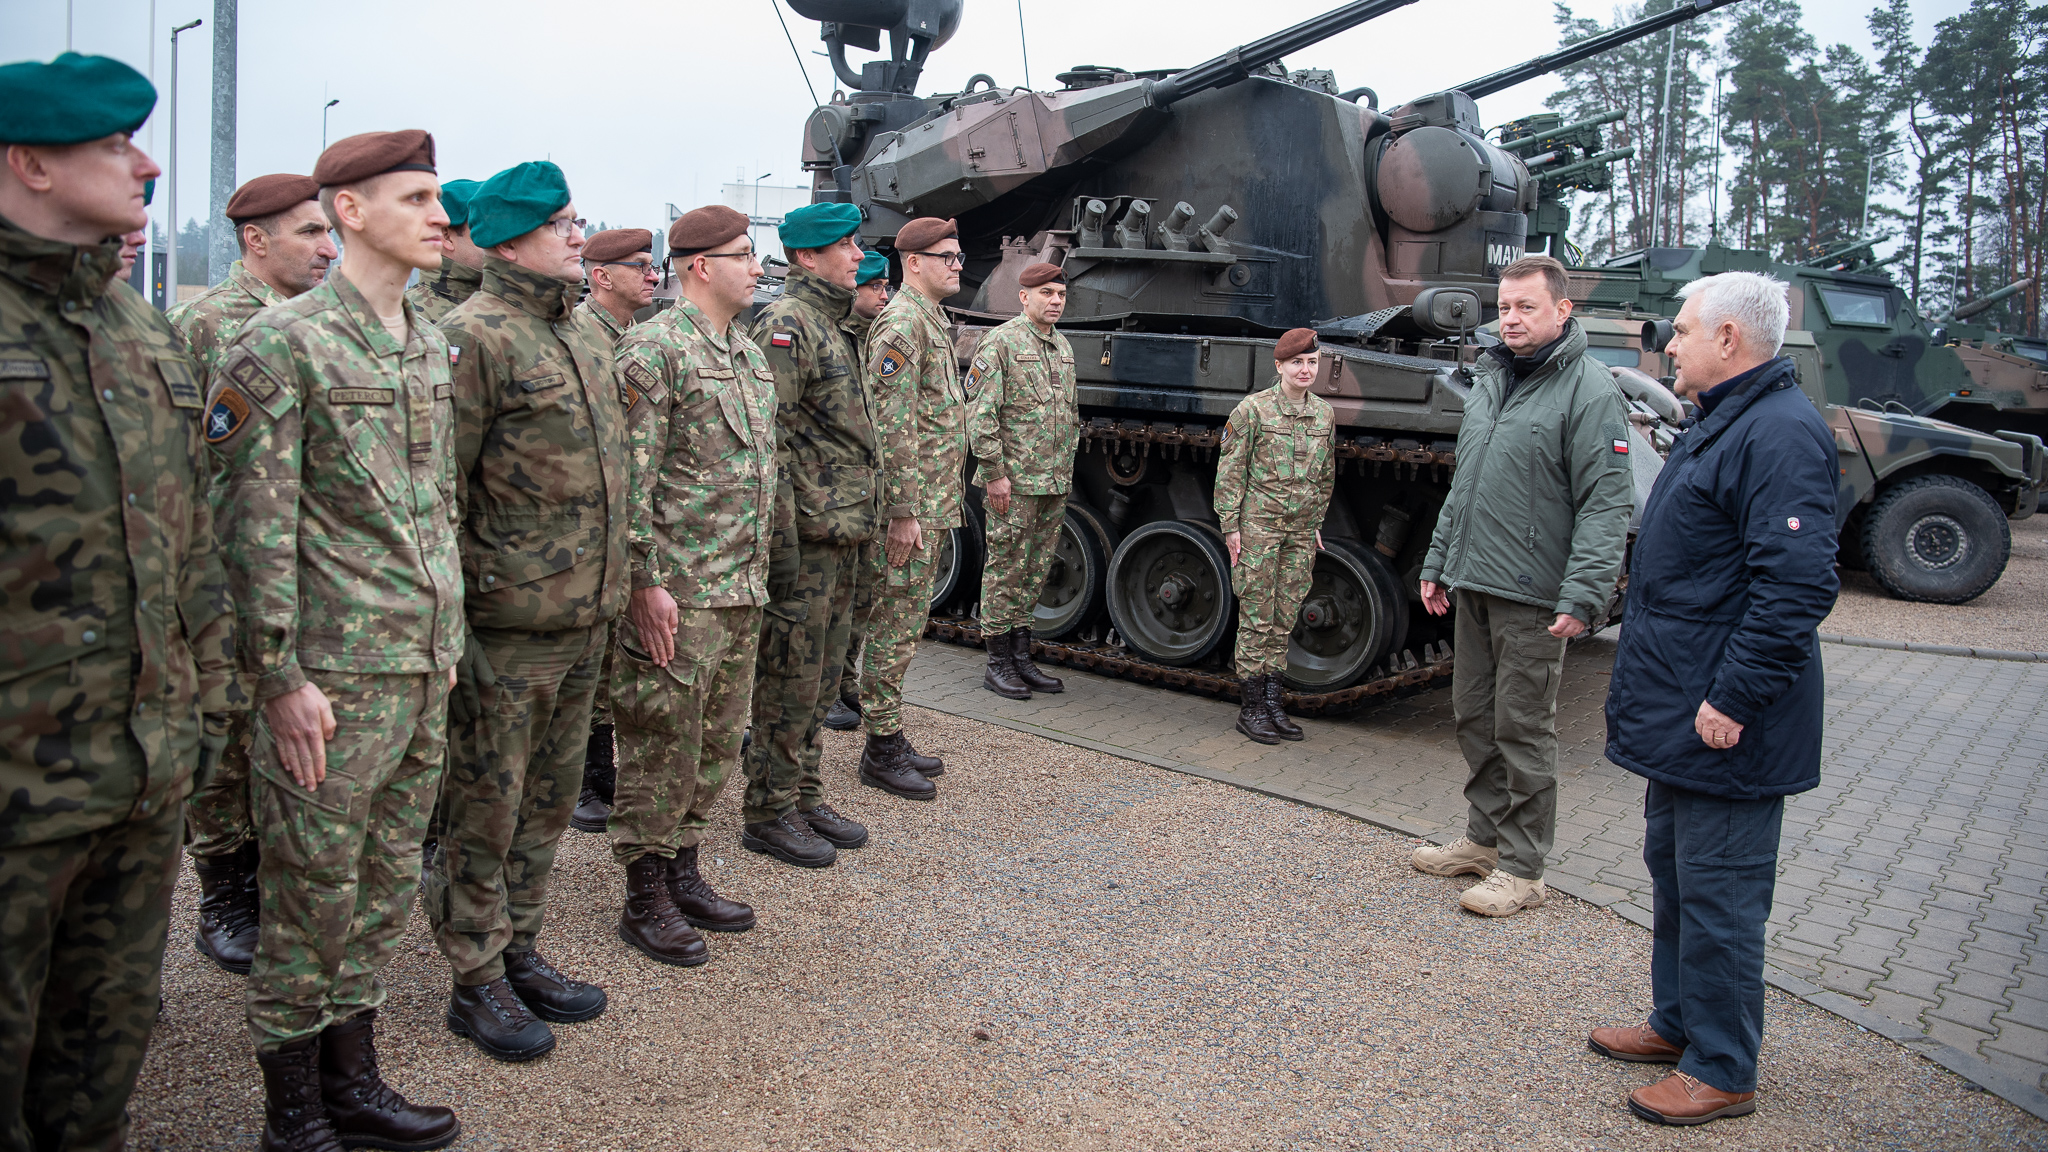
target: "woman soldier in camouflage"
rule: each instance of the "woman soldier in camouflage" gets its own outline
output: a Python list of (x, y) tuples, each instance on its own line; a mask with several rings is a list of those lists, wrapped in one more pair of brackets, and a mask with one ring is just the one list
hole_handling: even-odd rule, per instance
[(1315, 553), (1322, 547), (1319, 530), (1329, 503), (1334, 481), (1334, 412), (1328, 402), (1309, 393), (1320, 364), (1313, 331), (1299, 327), (1286, 333), (1275, 346), (1277, 386), (1250, 395), (1234, 409), (1224, 429), (1214, 502), (1233, 567), (1233, 586), (1240, 607), (1235, 666), (1242, 682), (1243, 705), (1235, 728), (1263, 745), (1304, 738), (1303, 733), (1282, 711), (1280, 676), (1286, 665), (1289, 637), (1301, 603), (1309, 588)]

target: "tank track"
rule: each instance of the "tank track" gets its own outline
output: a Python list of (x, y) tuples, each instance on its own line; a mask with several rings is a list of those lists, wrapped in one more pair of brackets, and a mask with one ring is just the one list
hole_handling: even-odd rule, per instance
[[(1283, 692), (1283, 704), (1290, 714), (1314, 717), (1348, 716), (1374, 705), (1450, 685), (1453, 658), (1449, 642), (1439, 645), (1425, 645), (1420, 659), (1413, 651), (1403, 651), (1391, 661), (1392, 668), (1374, 667), (1362, 682), (1337, 691), (1322, 693)], [(1240, 700), (1239, 683), (1234, 677), (1205, 670), (1159, 664), (1119, 646), (1101, 643), (1033, 641), (1033, 660), (1075, 668), (1110, 677), (1133, 680), (1183, 692), (1233, 701)], [(973, 619), (955, 616), (934, 616), (929, 620), (923, 636), (965, 647), (984, 648), (981, 628)]]

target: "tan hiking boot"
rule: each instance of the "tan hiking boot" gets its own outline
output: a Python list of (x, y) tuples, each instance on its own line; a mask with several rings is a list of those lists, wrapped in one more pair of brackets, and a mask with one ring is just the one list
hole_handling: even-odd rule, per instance
[(1424, 873), (1445, 877), (1466, 874), (1485, 876), (1493, 872), (1498, 866), (1498, 848), (1478, 846), (1463, 836), (1442, 847), (1426, 845), (1415, 850), (1411, 858), (1413, 866)]
[(1461, 895), (1460, 904), (1467, 910), (1484, 915), (1498, 917), (1511, 916), (1523, 910), (1541, 906), (1547, 897), (1543, 880), (1526, 880), (1497, 869)]

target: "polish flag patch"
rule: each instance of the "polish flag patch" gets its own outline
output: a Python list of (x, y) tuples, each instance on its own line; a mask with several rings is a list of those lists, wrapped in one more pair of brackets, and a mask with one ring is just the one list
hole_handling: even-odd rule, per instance
[(1623, 439), (1613, 439), (1612, 444), (1613, 452), (1617, 454), (1628, 454), (1629, 450), (1629, 444), (1627, 440)]
[(793, 333), (778, 331), (771, 334), (771, 346), (777, 348), (788, 348), (793, 347), (794, 339)]

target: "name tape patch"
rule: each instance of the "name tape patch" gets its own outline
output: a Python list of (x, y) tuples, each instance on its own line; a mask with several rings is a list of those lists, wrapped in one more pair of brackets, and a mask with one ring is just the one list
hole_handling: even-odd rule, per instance
[(395, 402), (395, 393), (393, 388), (365, 388), (344, 387), (328, 389), (327, 396), (329, 402), (335, 404), (372, 404), (389, 405)]

